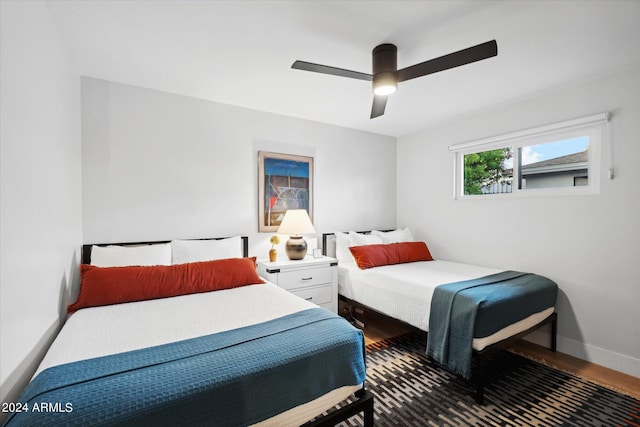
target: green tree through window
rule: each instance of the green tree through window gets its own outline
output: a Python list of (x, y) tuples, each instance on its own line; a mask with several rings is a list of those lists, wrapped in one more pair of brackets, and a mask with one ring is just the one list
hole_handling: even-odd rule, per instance
[(510, 147), (464, 155), (464, 194), (468, 195), (483, 194), (482, 188), (495, 183), (499, 183), (512, 178), (512, 169), (506, 169), (505, 162), (512, 157), (512, 151)]

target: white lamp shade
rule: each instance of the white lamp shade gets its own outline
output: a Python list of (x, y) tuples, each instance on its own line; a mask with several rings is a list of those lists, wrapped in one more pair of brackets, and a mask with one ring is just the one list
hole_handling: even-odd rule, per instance
[(294, 235), (311, 234), (316, 232), (312, 224), (306, 209), (291, 209), (286, 211), (285, 215), (278, 230), (278, 233), (288, 235)]

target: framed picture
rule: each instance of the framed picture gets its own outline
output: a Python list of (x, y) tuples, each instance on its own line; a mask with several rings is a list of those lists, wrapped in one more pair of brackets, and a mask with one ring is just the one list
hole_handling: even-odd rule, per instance
[(313, 157), (259, 151), (258, 155), (259, 165), (258, 171), (259, 183), (259, 232), (276, 232), (285, 214), (288, 209), (306, 209), (313, 223)]

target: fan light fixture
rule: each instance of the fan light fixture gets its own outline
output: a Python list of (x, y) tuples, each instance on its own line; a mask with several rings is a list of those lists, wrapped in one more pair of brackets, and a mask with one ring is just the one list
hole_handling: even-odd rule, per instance
[(373, 91), (376, 96), (386, 96), (394, 93), (397, 89), (397, 49), (395, 45), (391, 44), (382, 44), (373, 49), (372, 53), (373, 85)]
[(397, 80), (393, 72), (383, 72), (374, 76), (373, 81), (373, 94), (381, 96), (386, 96), (394, 93), (397, 89)]

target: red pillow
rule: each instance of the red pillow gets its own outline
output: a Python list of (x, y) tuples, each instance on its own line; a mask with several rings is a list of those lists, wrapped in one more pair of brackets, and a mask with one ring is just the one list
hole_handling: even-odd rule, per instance
[(359, 268), (364, 269), (380, 266), (421, 261), (429, 261), (433, 260), (428, 248), (424, 242), (400, 242), (402, 243), (381, 244), (377, 244), (361, 246), (354, 246), (349, 248)]
[(257, 274), (255, 263), (256, 257), (251, 258), (234, 258), (167, 266), (98, 267), (84, 264), (80, 266), (81, 288), (77, 301), (68, 307), (67, 312), (71, 313), (81, 308), (99, 306), (205, 292), (233, 288), (248, 285), (265, 283)]

